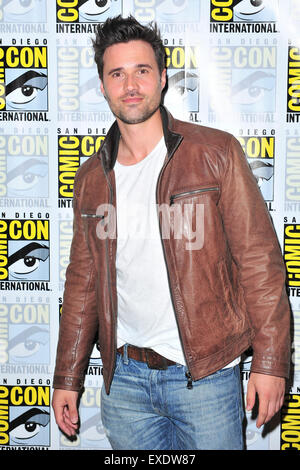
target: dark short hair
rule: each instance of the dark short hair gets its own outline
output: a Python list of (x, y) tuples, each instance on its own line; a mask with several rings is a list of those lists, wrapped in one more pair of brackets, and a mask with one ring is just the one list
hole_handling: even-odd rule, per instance
[(156, 23), (151, 23), (147, 26), (141, 25), (131, 14), (128, 18), (124, 18), (120, 15), (112, 18), (108, 18), (104, 23), (97, 24), (95, 40), (93, 40), (94, 56), (100, 78), (102, 81), (103, 75), (103, 56), (105, 51), (108, 47), (118, 43), (125, 43), (134, 40), (142, 40), (149, 43), (152, 47), (155, 54), (156, 59), (160, 74), (161, 74), (165, 67), (165, 49)]

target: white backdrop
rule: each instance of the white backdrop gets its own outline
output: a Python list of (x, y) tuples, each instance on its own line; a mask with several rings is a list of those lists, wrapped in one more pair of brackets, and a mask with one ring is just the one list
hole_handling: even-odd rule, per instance
[[(50, 406), (61, 301), (72, 233), (72, 200), (74, 175), (80, 164), (98, 149), (114, 119), (101, 94), (91, 46), (95, 25), (110, 16), (132, 14), (141, 22), (158, 21), (166, 48), (169, 86), (164, 102), (174, 116), (184, 120), (227, 130), (240, 139), (272, 217), (287, 267), (289, 296), (293, 315), (293, 336), (292, 375), (283, 412), (265, 430), (257, 430), (252, 414), (247, 415), (246, 439), (248, 450), (287, 450), (300, 448), (299, 414), (300, 406), (300, 149), (300, 0), (109, 0), (100, 2), (71, 0), (1, 0), (0, 8), (0, 206), (0, 449), (110, 449), (102, 428), (100, 412), (101, 360), (96, 346), (90, 361), (80, 407), (81, 425), (79, 437), (71, 442), (58, 431)], [(251, 358), (250, 351), (242, 366), (243, 384), (246, 391)]]

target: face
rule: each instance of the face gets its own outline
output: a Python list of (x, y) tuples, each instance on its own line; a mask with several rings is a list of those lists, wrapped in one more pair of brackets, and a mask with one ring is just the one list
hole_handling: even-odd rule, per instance
[(118, 119), (127, 124), (137, 124), (146, 121), (156, 112), (159, 107), (161, 99), (161, 94), (166, 82), (166, 70), (160, 75), (154, 52), (150, 44), (144, 41), (137, 40), (126, 43), (121, 43), (113, 45), (107, 48), (104, 54), (103, 59), (104, 64), (103, 71), (103, 79), (101, 83), (101, 91), (107, 100), (111, 110)]

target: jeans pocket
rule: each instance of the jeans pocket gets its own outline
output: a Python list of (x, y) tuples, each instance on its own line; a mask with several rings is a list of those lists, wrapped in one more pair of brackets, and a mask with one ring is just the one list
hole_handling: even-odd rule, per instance
[(206, 377), (207, 380), (221, 379), (231, 375), (235, 373), (235, 367), (239, 367), (237, 366), (233, 366), (231, 367), (225, 367), (213, 373)]

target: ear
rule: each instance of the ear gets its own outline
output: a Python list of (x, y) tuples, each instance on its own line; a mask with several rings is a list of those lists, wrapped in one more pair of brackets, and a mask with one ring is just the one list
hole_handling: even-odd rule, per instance
[(166, 68), (162, 71), (161, 78), (161, 89), (163, 90), (165, 88), (166, 82), (166, 72), (167, 74)]
[(106, 98), (105, 94), (105, 90), (103, 84), (103, 83), (100, 79), (100, 88), (102, 95), (103, 93), (104, 98)]

